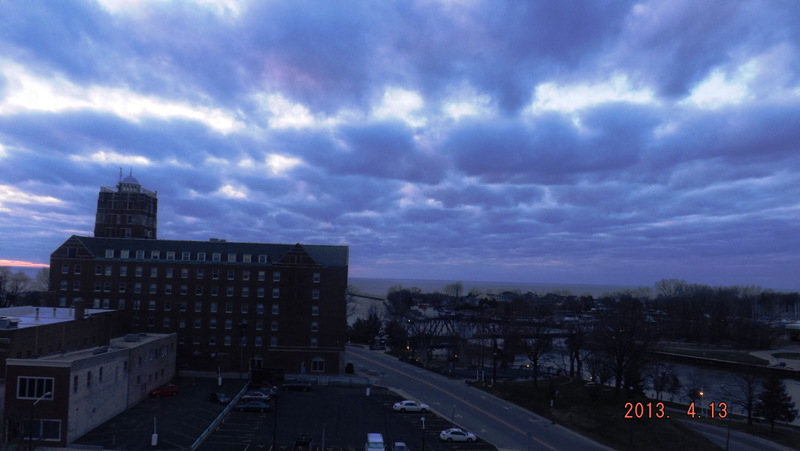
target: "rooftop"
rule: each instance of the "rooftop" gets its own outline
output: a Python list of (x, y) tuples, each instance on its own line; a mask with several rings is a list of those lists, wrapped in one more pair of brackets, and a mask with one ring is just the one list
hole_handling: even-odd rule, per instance
[[(26, 328), (70, 321), (74, 320), (75, 309), (71, 308), (57, 308), (26, 306), (20, 306), (18, 307), (0, 308), (0, 319), (10, 320), (16, 323), (18, 329)], [(85, 312), (87, 316), (98, 313), (105, 313), (114, 311), (107, 309), (92, 309), (86, 308)], [(0, 329), (5, 329), (1, 326)]]

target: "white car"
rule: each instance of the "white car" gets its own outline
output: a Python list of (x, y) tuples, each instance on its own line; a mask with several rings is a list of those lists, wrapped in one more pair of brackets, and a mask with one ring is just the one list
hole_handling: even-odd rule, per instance
[(430, 408), (427, 404), (419, 403), (415, 401), (411, 400), (404, 400), (399, 402), (398, 402), (393, 405), (393, 410), (403, 412), (429, 412)]
[(463, 430), (459, 428), (451, 428), (442, 431), (439, 436), (442, 441), (453, 442), (473, 442), (477, 440), (477, 437), (473, 434), (469, 432)]

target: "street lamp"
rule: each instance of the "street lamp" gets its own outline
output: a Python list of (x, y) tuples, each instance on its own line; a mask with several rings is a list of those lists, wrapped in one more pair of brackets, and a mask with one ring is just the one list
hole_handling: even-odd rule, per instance
[(699, 393), (701, 400), (701, 411), (704, 415), (705, 414), (704, 403), (703, 399), (704, 395), (702, 388), (701, 389)]
[(35, 406), (43, 399), (52, 395), (52, 392), (47, 392), (34, 401), (31, 407), (30, 417), (29, 430), (29, 450), (34, 450), (33, 443), (33, 428), (34, 416), (33, 418)]
[(425, 416), (421, 416), (422, 426), (422, 451), (425, 451)]

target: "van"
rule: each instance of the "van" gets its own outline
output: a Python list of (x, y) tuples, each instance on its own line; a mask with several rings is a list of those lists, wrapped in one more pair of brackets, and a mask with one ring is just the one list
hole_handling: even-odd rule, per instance
[(378, 433), (367, 433), (367, 441), (365, 445), (365, 451), (385, 451), (385, 447), (383, 439), (382, 434)]

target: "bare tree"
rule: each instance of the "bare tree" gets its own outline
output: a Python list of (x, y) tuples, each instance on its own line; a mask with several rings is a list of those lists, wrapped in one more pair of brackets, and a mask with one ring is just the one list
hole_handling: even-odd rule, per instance
[(49, 268), (45, 267), (40, 269), (37, 273), (33, 285), (33, 290), (45, 292), (49, 290)]
[(742, 408), (747, 412), (747, 418), (748, 424), (752, 424), (753, 413), (761, 391), (761, 381), (753, 372), (735, 373), (733, 381), (726, 389), (726, 397)]
[(459, 300), (464, 290), (463, 283), (458, 281), (453, 283), (445, 285), (444, 290), (445, 294), (446, 294), (457, 301)]
[(32, 281), (31, 278), (21, 271), (14, 273), (11, 272), (11, 268), (7, 266), (0, 266), (0, 302), (4, 308), (15, 303), (20, 294), (30, 289)]
[(356, 312), (356, 298), (360, 291), (356, 286), (352, 284), (348, 284), (346, 288), (346, 314), (348, 321)]

